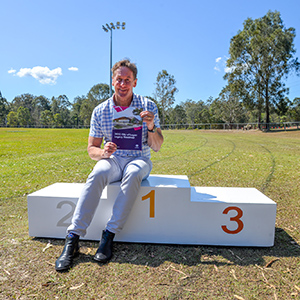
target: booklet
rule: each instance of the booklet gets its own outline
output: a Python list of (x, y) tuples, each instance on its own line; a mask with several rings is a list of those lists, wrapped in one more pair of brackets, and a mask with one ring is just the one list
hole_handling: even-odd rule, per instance
[(143, 109), (142, 108), (114, 106), (113, 113), (113, 124), (112, 141), (116, 144), (118, 149), (131, 150), (142, 150), (142, 135), (143, 121), (141, 117), (140, 118), (140, 113)]

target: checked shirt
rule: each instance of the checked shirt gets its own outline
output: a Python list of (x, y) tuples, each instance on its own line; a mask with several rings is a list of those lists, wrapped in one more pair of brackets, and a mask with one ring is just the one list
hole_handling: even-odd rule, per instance
[[(89, 135), (96, 138), (103, 138), (105, 143), (112, 140), (113, 120), (113, 108), (114, 104), (113, 97), (112, 97), (97, 106), (92, 113), (90, 131)], [(143, 123), (142, 140), (142, 150), (118, 150), (113, 154), (116, 155), (125, 157), (136, 156), (142, 156), (150, 159), (150, 148), (147, 143), (148, 133), (146, 123)], [(157, 128), (160, 127), (158, 114), (158, 110), (156, 104), (152, 101), (146, 98), (136, 94), (133, 94), (133, 99), (130, 106), (141, 108), (145, 111), (150, 111), (154, 113), (154, 123)]]

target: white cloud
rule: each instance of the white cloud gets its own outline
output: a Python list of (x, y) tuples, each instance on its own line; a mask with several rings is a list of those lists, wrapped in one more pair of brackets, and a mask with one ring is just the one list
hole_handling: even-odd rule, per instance
[(215, 64), (216, 62), (214, 69), (215, 70), (219, 72), (220, 72), (220, 66), (222, 58), (223, 57), (219, 57), (215, 59)]
[(230, 73), (236, 68), (232, 67), (225, 67), (225, 70), (224, 68), (225, 73)]
[(16, 71), (17, 70), (11, 69), (7, 72), (10, 74), (14, 74)]
[(219, 57), (215, 59), (215, 64), (216, 62), (214, 69), (215, 70), (219, 72), (221, 72), (221, 68), (226, 73), (232, 72), (233, 68), (230, 68), (226, 66), (226, 60), (229, 59), (225, 56), (223, 57)]
[(70, 71), (78, 71), (78, 68), (76, 67), (71, 67), (67, 69)]
[(55, 69), (51, 70), (47, 67), (35, 66), (37, 67), (29, 68), (21, 68), (15, 75), (19, 77), (20, 77), (30, 76), (36, 79), (42, 84), (56, 84), (56, 81), (58, 77), (62, 75), (62, 69), (59, 67)]

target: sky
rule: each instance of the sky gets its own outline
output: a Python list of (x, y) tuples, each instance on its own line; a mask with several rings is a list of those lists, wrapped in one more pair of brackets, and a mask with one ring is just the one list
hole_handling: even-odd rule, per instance
[[(53, 0), (49, 1), (31, 0), (0, 0), (0, 31), (0, 90), (3, 97), (10, 101), (19, 95), (27, 93), (37, 96), (42, 95), (50, 99), (65, 94), (72, 103), (75, 97), (86, 95), (92, 86), (99, 83), (109, 83), (110, 71), (110, 32), (105, 32), (101, 27), (107, 23), (126, 22), (125, 30), (117, 29), (112, 31), (112, 59), (113, 63), (124, 58), (128, 58), (138, 66), (138, 82), (134, 92), (145, 96), (154, 96), (156, 77), (160, 71), (165, 70), (175, 78), (178, 91), (175, 96), (177, 105), (189, 99), (206, 101), (210, 97), (216, 98), (227, 83), (224, 79), (226, 64), (231, 38), (243, 29), (243, 22), (248, 18), (256, 19), (262, 17), (269, 11), (279, 11), (286, 28), (292, 27), (296, 29), (296, 37), (294, 41), (296, 52), (295, 56), (300, 59), (300, 0), (254, 0), (250, 1), (240, 0), (187, 0), (183, 1), (157, 0), (146, 1), (142, 0), (112, 1), (90, 0)], [(300, 78), (292, 74), (287, 81), (287, 85), (290, 89), (289, 99), (300, 97)]]

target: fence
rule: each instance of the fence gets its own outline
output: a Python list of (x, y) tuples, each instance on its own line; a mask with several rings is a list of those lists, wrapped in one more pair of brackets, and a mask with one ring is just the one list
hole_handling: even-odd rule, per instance
[(289, 130), (296, 130), (300, 129), (300, 122), (283, 122), (279, 123), (210, 123), (188, 124), (169, 124), (161, 125), (162, 130), (181, 129), (189, 129), (210, 130), (246, 130), (259, 129), (264, 131)]
[[(298, 130), (300, 129), (300, 122), (283, 122), (279, 123), (210, 123), (188, 124), (170, 124), (160, 125), (163, 130), (181, 129), (190, 130), (188, 129), (211, 130), (248, 130), (259, 129), (263, 131), (267, 131)], [(59, 126), (52, 126), (54, 125), (48, 126), (41, 125), (37, 126), (35, 125), (19, 126), (15, 126), (9, 127), (5, 125), (0, 125), (0, 127), (15, 128), (57, 128), (74, 129), (78, 129), (89, 128), (89, 126), (81, 125), (77, 126), (73, 125)]]

